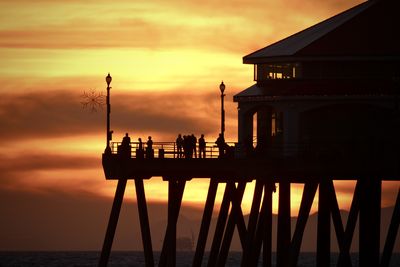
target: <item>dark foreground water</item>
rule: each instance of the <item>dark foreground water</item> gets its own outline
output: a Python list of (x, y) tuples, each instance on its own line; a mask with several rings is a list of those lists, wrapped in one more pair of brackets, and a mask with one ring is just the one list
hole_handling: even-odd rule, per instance
[[(100, 253), (98, 252), (0, 252), (0, 267), (65, 267), (91, 267), (97, 266)], [(144, 266), (144, 258), (142, 252), (112, 252), (108, 266), (113, 267), (121, 267)], [(177, 266), (191, 266), (193, 257), (193, 252), (177, 252)], [(311, 266), (315, 266), (315, 253), (301, 253), (298, 266), (306, 267)], [(231, 252), (228, 259), (226, 266), (240, 266), (241, 252)], [(393, 254), (390, 267), (400, 267), (400, 254)], [(337, 254), (332, 254), (331, 261), (332, 259), (331, 266), (336, 266)], [(357, 254), (353, 254), (352, 257), (354, 267), (358, 266)], [(156, 252), (154, 255), (157, 267), (158, 263), (159, 253)], [(206, 266), (208, 255), (205, 255), (203, 262), (203, 266)], [(275, 255), (273, 255), (273, 263), (275, 260)]]

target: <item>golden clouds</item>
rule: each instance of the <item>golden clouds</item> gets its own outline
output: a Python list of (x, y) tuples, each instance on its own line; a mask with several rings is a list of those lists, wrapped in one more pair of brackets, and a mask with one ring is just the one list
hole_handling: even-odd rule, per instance
[[(1, 131), (2, 145), (7, 147), (7, 152), (15, 155), (26, 146), (37, 149), (37, 153), (46, 156), (58, 155), (60, 149), (79, 159), (82, 147), (86, 147), (85, 154), (94, 153), (99, 156), (104, 142), (104, 110), (96, 114), (88, 114), (81, 110), (79, 95), (85, 90), (94, 89), (104, 92), (105, 86), (104, 77), (109, 71), (113, 77), (112, 87), (112, 128), (115, 132), (116, 142), (124, 132), (131, 132), (134, 137), (152, 135), (159, 140), (165, 141), (172, 140), (179, 133), (205, 133), (208, 140), (213, 141), (218, 133), (219, 115), (219, 95), (218, 86), (222, 79), (227, 84), (226, 99), (227, 133), (228, 138), (236, 141), (236, 109), (231, 96), (253, 83), (252, 66), (242, 65), (242, 56), (353, 5), (358, 1), (265, 1), (258, 0), (210, 1), (155, 0), (151, 1), (120, 1), (90, 0), (56, 1), (44, 0), (32, 1), (22, 0), (16, 1), (4, 0), (0, 5), (3, 14), (0, 18), (0, 80), (3, 94), (0, 100), (0, 120), (5, 131)], [(58, 162), (42, 160), (49, 165), (46, 170), (34, 171), (43, 181), (55, 186), (50, 177), (61, 177), (65, 183), (69, 174), (82, 180), (82, 185), (89, 180), (84, 176), (91, 175), (103, 184), (101, 167), (97, 169), (98, 175), (94, 174), (93, 167), (82, 168), (77, 162), (75, 170), (56, 169)], [(155, 182), (146, 186), (163, 200), (160, 193), (165, 186)], [(186, 196), (195, 202), (199, 196), (193, 189), (189, 189)], [(109, 195), (111, 186), (95, 190), (103, 195)], [(41, 145), (54, 143), (52, 147)], [(6, 140), (17, 139), (17, 143)]]

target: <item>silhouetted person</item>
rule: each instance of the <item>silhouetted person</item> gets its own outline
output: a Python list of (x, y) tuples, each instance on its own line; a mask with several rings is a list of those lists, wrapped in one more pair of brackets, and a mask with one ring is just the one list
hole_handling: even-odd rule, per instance
[(223, 136), (221, 135), (223, 134), (219, 134), (219, 136), (216, 141), (217, 142), (215, 142), (219, 150), (219, 158), (222, 158), (224, 155), (224, 151), (226, 144)]
[(201, 136), (198, 141), (199, 143), (199, 158), (202, 158), (202, 154), (203, 154), (203, 158), (206, 158), (206, 143), (204, 138), (204, 134), (201, 134)]
[(139, 150), (143, 150), (143, 146), (142, 139), (140, 138), (138, 138), (138, 148)]
[(130, 144), (131, 140), (128, 134), (129, 133), (126, 133), (122, 140), (122, 142), (120, 146), (118, 148), (118, 153), (122, 155), (124, 157), (130, 157), (131, 155), (131, 146)]
[(137, 154), (137, 158), (144, 158), (144, 153), (142, 139), (140, 138), (138, 138), (138, 148), (136, 154)]
[(131, 140), (127, 132), (123, 138), (122, 143), (123, 148), (124, 147), (126, 147), (130, 145)]
[(153, 158), (154, 156), (153, 147), (152, 149), (153, 142), (151, 138), (151, 136), (148, 137), (148, 138), (146, 151), (146, 158)]
[(197, 152), (196, 147), (197, 143), (197, 139), (193, 133), (190, 137), (191, 139), (190, 138), (191, 142), (191, 151), (192, 149), (191, 153), (194, 154), (194, 157), (197, 158)]
[(192, 151), (191, 146), (190, 136), (185, 136), (187, 135), (183, 136), (183, 147), (185, 158), (191, 158)]
[(179, 134), (176, 140), (177, 149), (178, 157), (179, 158), (183, 157), (182, 156), (182, 152), (183, 144), (184, 141), (181, 135), (182, 134)]

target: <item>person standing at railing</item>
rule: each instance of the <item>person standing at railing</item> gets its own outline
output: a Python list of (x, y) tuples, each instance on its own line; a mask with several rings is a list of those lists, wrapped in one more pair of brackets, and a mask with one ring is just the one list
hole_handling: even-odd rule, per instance
[(197, 143), (197, 139), (193, 133), (190, 137), (191, 142), (189, 143), (191, 143), (191, 147), (192, 151), (191, 154), (194, 154), (194, 157), (197, 158), (197, 151), (196, 147)]
[(138, 138), (138, 147), (136, 153), (136, 157), (139, 158), (144, 158), (144, 153), (142, 139), (140, 138)]
[(225, 157), (224, 156), (224, 152), (226, 145), (224, 138), (221, 133), (220, 135), (219, 133), (219, 136), (216, 141), (217, 142), (215, 142), (219, 150), (219, 158)]
[(139, 150), (143, 150), (143, 146), (142, 139), (140, 138), (138, 138), (138, 148)]
[(128, 134), (127, 132), (123, 138), (121, 146), (122, 145), (124, 147), (126, 147), (130, 145), (131, 140)]
[(128, 134), (129, 133), (126, 133), (122, 140), (122, 142), (120, 146), (118, 148), (118, 154), (122, 155), (124, 157), (131, 157), (131, 146), (130, 144), (131, 140)]
[(180, 158), (182, 157), (182, 149), (184, 140), (183, 139), (181, 135), (182, 134), (179, 134), (176, 140), (177, 152), (177, 157)]
[(206, 144), (204, 136), (204, 134), (201, 134), (201, 136), (198, 141), (199, 143), (199, 158), (202, 158), (202, 154), (203, 154), (203, 158), (206, 158)]
[(148, 140), (146, 144), (147, 144), (146, 153), (146, 158), (153, 158), (154, 156), (153, 147), (152, 149), (153, 142), (151, 136), (148, 136)]

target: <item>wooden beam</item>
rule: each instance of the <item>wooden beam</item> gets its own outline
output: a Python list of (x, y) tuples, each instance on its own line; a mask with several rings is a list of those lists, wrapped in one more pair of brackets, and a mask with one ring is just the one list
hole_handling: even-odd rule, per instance
[(257, 224), (258, 216), (259, 218), (260, 207), (263, 189), (264, 186), (262, 180), (258, 179), (257, 178), (254, 191), (252, 204), (248, 222), (246, 242), (245, 246), (243, 249), (243, 254), (241, 264), (241, 266), (249, 266), (249, 265), (251, 258), (251, 252), (253, 248), (254, 241)]
[(150, 231), (148, 213), (144, 187), (143, 183), (143, 179), (135, 179), (136, 194), (137, 200), (138, 210), (140, 222), (141, 231), (143, 247), (145, 256), (145, 261), (146, 267), (150, 267), (154, 266), (154, 260), (152, 246), (151, 235)]
[(213, 241), (212, 243), (207, 266), (210, 267), (216, 266), (218, 256), (224, 231), (227, 218), (229, 210), (230, 202), (231, 197), (233, 188), (235, 187), (234, 182), (227, 182), (223, 198), (221, 205), (217, 222), (216, 229), (214, 235)]
[(274, 181), (267, 181), (264, 188), (264, 199), (263, 204), (265, 207), (264, 214), (265, 218), (262, 236), (263, 236), (263, 267), (271, 267), (272, 261), (272, 207), (273, 195), (276, 191), (276, 187)]
[(240, 206), (243, 198), (244, 191), (246, 186), (246, 182), (239, 182), (237, 188), (233, 184), (234, 187), (232, 191), (232, 200), (231, 198), (232, 205), (231, 212), (228, 219), (224, 236), (218, 257), (217, 262), (217, 266), (225, 266), (229, 251), (234, 231), (235, 227), (235, 223), (238, 227), (239, 237), (242, 242), (242, 249), (244, 246), (245, 238), (246, 234), (246, 230), (242, 211)]
[(210, 179), (210, 183), (204, 210), (198, 239), (194, 258), (192, 267), (199, 267), (202, 265), (202, 261), (204, 254), (210, 224), (212, 216), (213, 209), (218, 186), (218, 182), (214, 179)]
[[(249, 266), (258, 266), (259, 257), (262, 244), (263, 244), (263, 266), (271, 267), (271, 255), (272, 233), (272, 194), (275, 190), (275, 183), (266, 181), (264, 184), (264, 195), (260, 212), (257, 224), (256, 232), (254, 238), (254, 243), (252, 247)], [(248, 267), (243, 262), (241, 267)]]
[(120, 211), (122, 204), (127, 181), (127, 179), (119, 179), (118, 182), (112, 208), (110, 215), (105, 237), (99, 262), (99, 267), (106, 267), (108, 264), (109, 257), (111, 250), (114, 237), (116, 229), (118, 222)]
[(359, 233), (359, 261), (360, 267), (375, 266), (379, 266), (380, 248), (380, 223), (381, 215), (380, 217), (381, 205), (381, 181), (376, 179), (369, 179), (365, 178), (361, 180), (362, 184), (362, 199), (360, 202), (360, 210)]
[(384, 249), (382, 255), (381, 263), (380, 267), (388, 267), (389, 265), (394, 246), (398, 232), (399, 227), (400, 223), (400, 188), (399, 188), (396, 201), (394, 208), (392, 217), (387, 236), (385, 243)]
[(324, 267), (330, 265), (330, 258), (331, 226), (331, 222), (330, 217), (331, 213), (330, 211), (331, 207), (330, 202), (331, 197), (330, 194), (330, 179), (322, 179), (319, 185), (319, 192), (318, 211), (317, 234), (317, 267)]
[[(339, 244), (340, 252), (337, 266), (352, 266), (350, 254), (350, 250), (353, 237), (356, 226), (359, 210), (362, 189), (361, 182), (358, 180), (356, 184), (351, 205), (347, 222), (345, 232), (342, 234), (339, 233), (344, 231), (338, 229), (339, 224), (343, 228), (342, 222), (340, 218), (340, 212), (338, 207), (337, 200), (332, 203), (337, 206), (332, 208), (333, 219), (336, 231)], [(338, 220), (334, 217), (339, 218)], [(334, 198), (336, 199), (336, 194)]]
[(281, 181), (279, 184), (279, 192), (278, 215), (277, 243), (277, 250), (276, 254), (277, 258), (277, 267), (284, 267), (288, 265), (286, 263), (290, 253), (291, 231), (291, 221), (290, 212), (291, 208), (290, 197), (291, 192), (290, 187), (290, 181)]
[(181, 205), (186, 180), (180, 180), (168, 179), (169, 186), (168, 193), (168, 222), (165, 236), (159, 262), (159, 267), (166, 266), (176, 266), (176, 226), (178, 219), (179, 212)]
[(296, 226), (294, 231), (293, 238), (291, 244), (291, 256), (288, 258), (290, 262), (290, 266), (297, 266), (297, 263), (300, 251), (301, 244), (304, 231), (309, 215), (311, 208), (318, 186), (318, 182), (309, 182), (305, 184), (303, 192), (301, 204), (300, 203), (299, 215), (297, 219)]

